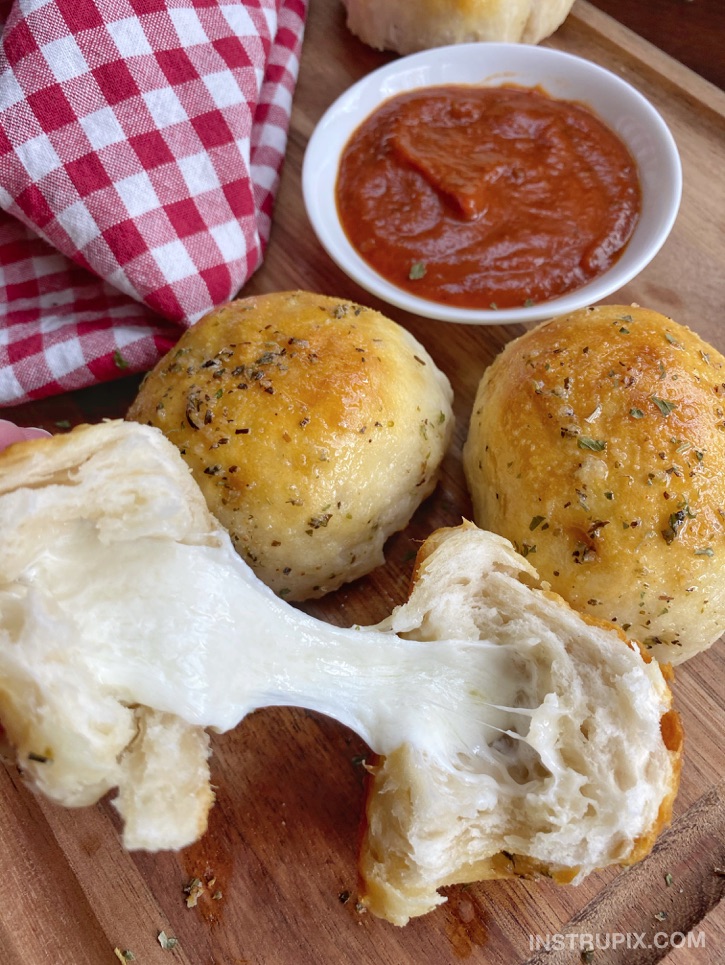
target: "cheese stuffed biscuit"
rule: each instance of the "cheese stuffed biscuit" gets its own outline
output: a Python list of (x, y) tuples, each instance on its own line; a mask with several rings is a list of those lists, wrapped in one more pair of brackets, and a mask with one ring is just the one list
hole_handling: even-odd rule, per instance
[(320, 596), (382, 564), (384, 543), (390, 535), (405, 526), (420, 502), (431, 492), (452, 431), (451, 386), (423, 347), (409, 332), (376, 311), (343, 300), (302, 292), (287, 292), (233, 301), (208, 315), (189, 330), (146, 379), (127, 417), (159, 427), (182, 452), (212, 511), (230, 533), (236, 549), (267, 584), (291, 601)]
[(507, 346), (482, 376), (463, 457), (477, 523), (510, 539), (533, 562), (541, 576), (574, 607), (617, 623), (627, 634), (643, 643), (659, 660), (676, 664), (711, 645), (725, 629), (725, 358), (692, 331), (658, 313), (631, 305), (588, 308), (540, 325)]

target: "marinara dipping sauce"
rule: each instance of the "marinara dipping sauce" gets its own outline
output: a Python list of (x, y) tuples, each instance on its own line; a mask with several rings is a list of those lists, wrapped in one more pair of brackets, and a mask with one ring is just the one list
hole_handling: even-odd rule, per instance
[(343, 229), (361, 256), (385, 279), (421, 298), (467, 308), (506, 308), (542, 302), (576, 289), (602, 273), (616, 261), (633, 232), (642, 204), (636, 163), (619, 137), (583, 105), (552, 98), (540, 89), (452, 85), (413, 90), (389, 99), (356, 129), (342, 154), (336, 187), (336, 201)]

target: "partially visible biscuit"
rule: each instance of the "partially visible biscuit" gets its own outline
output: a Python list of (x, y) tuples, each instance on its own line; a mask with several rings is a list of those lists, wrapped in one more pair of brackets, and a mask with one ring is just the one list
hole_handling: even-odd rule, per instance
[(460, 43), (488, 41), (536, 44), (554, 32), (566, 18), (573, 4), (573, 0), (421, 0), (417, 4), (406, 0), (343, 0), (347, 13), (347, 25), (351, 32), (372, 47), (406, 54), (434, 47)]

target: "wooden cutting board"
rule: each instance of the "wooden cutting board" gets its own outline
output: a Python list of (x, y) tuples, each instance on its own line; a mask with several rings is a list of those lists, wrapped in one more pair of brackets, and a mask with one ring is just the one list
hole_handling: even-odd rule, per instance
[[(83, 811), (63, 810), (29, 794), (13, 767), (0, 767), (0, 965), (104, 965), (119, 961), (113, 949), (130, 950), (140, 965), (325, 965), (331, 963), (406, 965), (453, 963), (581, 962), (577, 935), (591, 933), (611, 948), (594, 952), (593, 962), (668, 962), (714, 965), (725, 960), (725, 912), (717, 907), (725, 889), (725, 788), (725, 652), (722, 642), (679, 669), (674, 690), (687, 733), (686, 760), (673, 824), (648, 860), (623, 873), (610, 868), (572, 889), (545, 882), (501, 882), (448, 888), (448, 904), (400, 930), (356, 908), (356, 843), (362, 803), (362, 742), (333, 721), (293, 709), (262, 710), (244, 721), (236, 731), (214, 739), (213, 779), (218, 793), (208, 833), (198, 844), (178, 854), (126, 854), (119, 845), (118, 821), (108, 800)], [(439, 487), (403, 533), (389, 541), (387, 566), (307, 609), (333, 623), (375, 623), (403, 599), (417, 542), (438, 525), (454, 524), (470, 512), (459, 460), (476, 385), (487, 364), (520, 327), (465, 327), (418, 319), (381, 305), (345, 278), (320, 249), (307, 220), (300, 195), (300, 171), (305, 143), (322, 112), (351, 82), (392, 58), (365, 47), (347, 32), (339, 0), (312, 0), (283, 176), (266, 262), (242, 294), (300, 288), (348, 297), (382, 309), (411, 329), (449, 375), (456, 393), (457, 432)], [(725, 352), (725, 95), (581, 0), (549, 45), (585, 56), (626, 77), (660, 109), (679, 144), (684, 168), (684, 198), (674, 233), (650, 267), (612, 301), (636, 302), (675, 317)], [(134, 394), (137, 380), (125, 380), (92, 395), (80, 394), (3, 412), (6, 417), (53, 428), (58, 420), (121, 415)], [(194, 877), (206, 885), (197, 905), (187, 908), (185, 888)], [(179, 940), (173, 949), (163, 949), (157, 937), (162, 932)], [(536, 949), (550, 935), (560, 950)]]

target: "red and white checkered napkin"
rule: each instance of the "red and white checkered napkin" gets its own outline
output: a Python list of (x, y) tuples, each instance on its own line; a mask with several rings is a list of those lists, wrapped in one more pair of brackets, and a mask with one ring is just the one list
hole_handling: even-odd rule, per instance
[(0, 406), (72, 389), (150, 367), (178, 338), (181, 328), (235, 295), (262, 259), (283, 157), (306, 12), (306, 0), (17, 0), (0, 4)]

